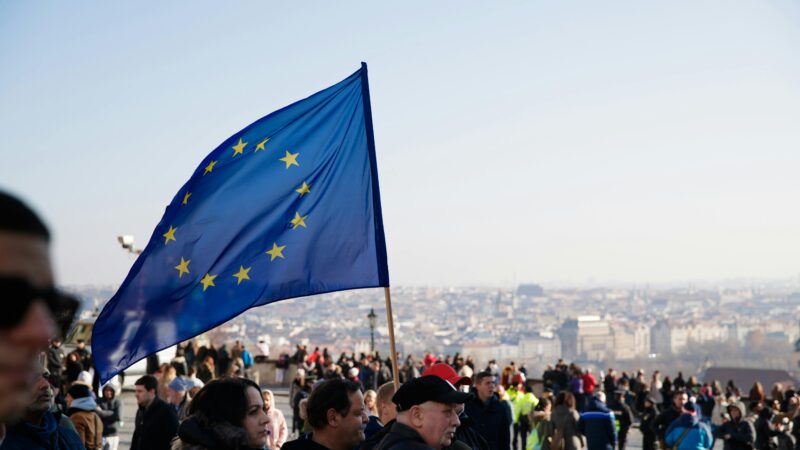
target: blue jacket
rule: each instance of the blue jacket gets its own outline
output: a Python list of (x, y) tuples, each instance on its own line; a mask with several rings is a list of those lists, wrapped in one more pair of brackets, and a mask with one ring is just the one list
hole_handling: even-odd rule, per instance
[(5, 439), (2, 444), (2, 449), (17, 450), (83, 450), (84, 446), (78, 434), (72, 429), (63, 425), (59, 425), (60, 413), (46, 412), (43, 418), (41, 426), (32, 424), (22, 421), (9, 429)]
[(507, 402), (499, 400), (497, 396), (493, 395), (485, 405), (476, 394), (465, 405), (465, 413), (472, 419), (473, 427), (487, 442), (491, 450), (511, 450), (511, 428), (513, 420), (510, 406)]
[(665, 442), (668, 447), (673, 447), (687, 428), (690, 429), (678, 446), (678, 450), (706, 450), (711, 448), (712, 442), (712, 435), (710, 429), (706, 424), (699, 421), (697, 417), (687, 414), (682, 414), (677, 420), (673, 421), (667, 430), (665, 437)]
[(589, 402), (586, 412), (582, 413), (578, 422), (577, 427), (578, 431), (586, 437), (588, 450), (613, 450), (617, 441), (617, 437), (614, 414), (609, 410), (605, 404), (596, 398), (592, 398)]
[(377, 416), (370, 415), (368, 419), (369, 419), (367, 424), (364, 430), (365, 439), (369, 439), (370, 437), (374, 435), (383, 428), (383, 424), (382, 424)]

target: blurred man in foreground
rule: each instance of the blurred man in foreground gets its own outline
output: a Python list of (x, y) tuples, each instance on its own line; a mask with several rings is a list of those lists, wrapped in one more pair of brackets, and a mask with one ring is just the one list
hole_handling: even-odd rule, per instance
[(70, 420), (57, 411), (53, 412), (53, 391), (48, 380), (50, 373), (41, 365), (37, 363), (34, 388), (30, 394), (28, 406), (25, 410), (23, 418), (9, 428), (7, 436), (2, 446), (2, 450), (33, 450), (44, 449), (72, 450), (85, 449)]
[(62, 325), (68, 326), (77, 307), (77, 302), (58, 294), (55, 290), (49, 255), (49, 232), (43, 223), (33, 211), (17, 199), (0, 191), (0, 294), (3, 300), (3, 312), (0, 316), (0, 444), (5, 439), (7, 422), (19, 419), (29, 404), (29, 396), (37, 377), (37, 359), (40, 353), (48, 348), (48, 342), (56, 333), (56, 319), (64, 319)]

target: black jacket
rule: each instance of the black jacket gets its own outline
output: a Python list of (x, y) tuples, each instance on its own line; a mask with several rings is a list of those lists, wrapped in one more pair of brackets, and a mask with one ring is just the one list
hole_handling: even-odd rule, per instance
[(173, 450), (195, 450), (199, 449), (216, 450), (247, 450), (245, 430), (241, 427), (234, 426), (226, 422), (215, 422), (208, 419), (199, 412), (185, 419), (178, 429), (178, 436), (173, 443)]
[(375, 432), (370, 436), (365, 439), (359, 446), (359, 450), (373, 450), (389, 432), (396, 420), (391, 420), (380, 429)]
[(654, 438), (656, 433), (655, 426), (655, 422), (658, 415), (658, 411), (654, 405), (649, 408), (645, 408), (642, 412), (641, 420), (640, 424), (640, 428), (642, 435), (652, 436)]
[(403, 424), (395, 422), (384, 437), (373, 450), (431, 450), (417, 431)]
[(771, 424), (774, 414), (770, 408), (766, 407), (761, 410), (754, 425), (755, 429), (755, 448), (758, 450), (770, 450), (777, 442), (773, 439), (777, 434)]
[(667, 428), (669, 427), (671, 423), (679, 418), (682, 411), (676, 410), (674, 406), (667, 409), (660, 414), (656, 419), (654, 423), (654, 428), (656, 433), (659, 440), (663, 441), (665, 438)]
[(747, 419), (741, 419), (737, 421), (730, 420), (724, 423), (717, 428), (715, 435), (718, 439), (724, 439), (724, 436), (730, 435), (730, 439), (724, 440), (724, 450), (752, 450), (754, 447), (755, 432), (752, 424)]
[(471, 418), (464, 413), (463, 412), (459, 418), (461, 424), (456, 430), (455, 437), (451, 445), (442, 450), (458, 450), (458, 448), (464, 448), (458, 444), (462, 443), (474, 450), (490, 450), (489, 444), (474, 427), (474, 424)]
[(291, 441), (286, 442), (281, 448), (281, 450), (329, 450), (328, 448), (312, 440), (309, 436), (305, 436), (301, 435), (298, 439)]
[(487, 442), (491, 450), (511, 450), (511, 426), (513, 422), (510, 407), (504, 402), (500, 401), (496, 395), (493, 395), (485, 405), (476, 394), (474, 397), (465, 403), (465, 413), (472, 421), (473, 427)]
[(137, 412), (136, 416), (134, 433), (132, 439), (131, 450), (169, 450), (171, 441), (177, 432), (178, 426), (178, 420), (177, 415), (173, 407), (157, 397), (146, 410), (140, 407)]
[(60, 375), (64, 371), (65, 367), (65, 355), (63, 349), (60, 347), (56, 348), (52, 346), (47, 350), (47, 367), (51, 374)]
[(118, 435), (118, 429), (121, 418), (121, 400), (115, 397), (109, 400), (104, 398), (98, 398), (97, 403), (101, 410), (97, 412), (103, 423), (103, 437), (112, 437)]

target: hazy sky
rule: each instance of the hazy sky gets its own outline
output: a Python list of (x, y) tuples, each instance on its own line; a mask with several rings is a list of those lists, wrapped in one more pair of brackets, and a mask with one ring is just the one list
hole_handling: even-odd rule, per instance
[(117, 234), (133, 234), (143, 247), (173, 195), (205, 156), (222, 141), (259, 117), (337, 82), (368, 61), (390, 272), (393, 284), (499, 284), (513, 281), (586, 280), (660, 281), (745, 276), (776, 277), (800, 274), (800, 4), (796, 1), (698, 1), (452, 2), (25, 2), (0, 2), (0, 188), (20, 193), (40, 210), (55, 231), (55, 266), (64, 283), (120, 283), (134, 261), (116, 243)]

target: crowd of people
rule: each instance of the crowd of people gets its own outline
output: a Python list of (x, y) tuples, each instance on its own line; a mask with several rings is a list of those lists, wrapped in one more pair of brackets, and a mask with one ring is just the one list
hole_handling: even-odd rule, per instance
[[(724, 388), (719, 382), (701, 383), (694, 377), (662, 377), (661, 373), (599, 373), (560, 361), (542, 373), (543, 388), (536, 396), (526, 368), (510, 363), (501, 369), (495, 360), (480, 368), (468, 357), (405, 356), (394, 381), (391, 358), (363, 354), (332, 357), (326, 349), (310, 351), (301, 345), (293, 355), (281, 354), (277, 367), (280, 382), (293, 362), (299, 367), (291, 384), (290, 401), (294, 414), (291, 432), (271, 393), (253, 380), (253, 357), (239, 341), (231, 347), (197, 346), (192, 342), (178, 347), (175, 358), (162, 364), (155, 355), (148, 358), (147, 374), (135, 380), (137, 410), (131, 448), (138, 450), (256, 449), (315, 450), (457, 450), (624, 450), (630, 428), (640, 427), (643, 449), (705, 450), (722, 440), (724, 450), (799, 450), (800, 396), (792, 389), (774, 385), (769, 396), (758, 382), (746, 394), (730, 381)], [(74, 318), (79, 302), (55, 289), (49, 255), (49, 232), (37, 215), (16, 198), (0, 192), (0, 287), (7, 302), (0, 323), (0, 449), (118, 449), (121, 414), (118, 385), (99, 386), (91, 371), (91, 355), (83, 342), (65, 355), (60, 340)]]

